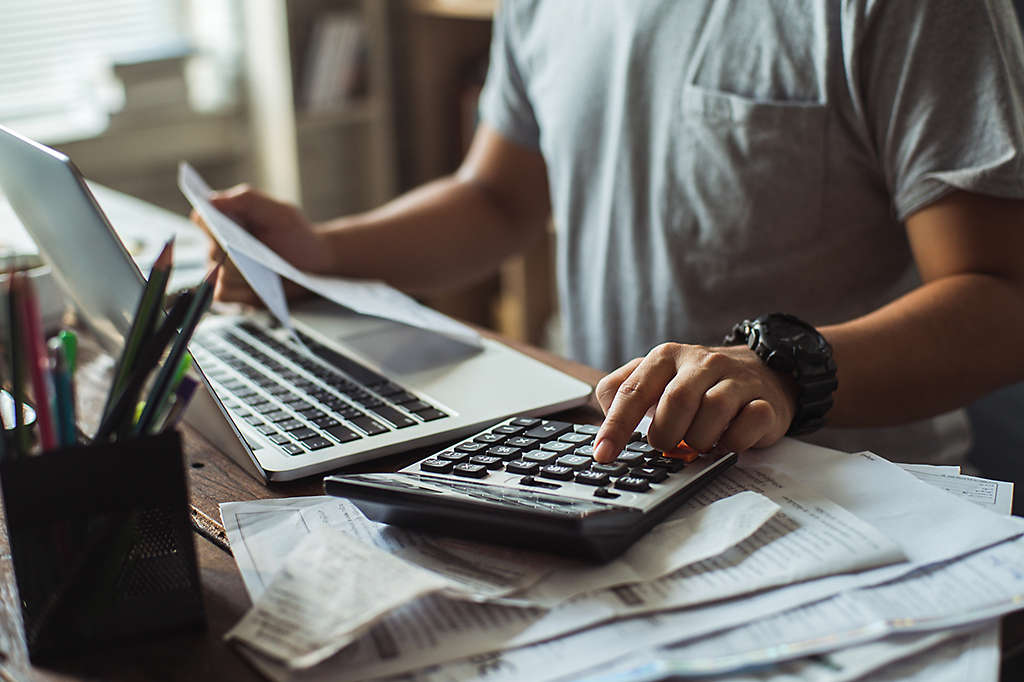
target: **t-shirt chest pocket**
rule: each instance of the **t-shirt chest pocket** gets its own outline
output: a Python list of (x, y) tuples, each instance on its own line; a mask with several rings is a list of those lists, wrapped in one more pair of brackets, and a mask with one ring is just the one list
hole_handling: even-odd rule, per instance
[(691, 246), (705, 256), (726, 256), (756, 259), (749, 265), (756, 267), (756, 260), (775, 255), (784, 259), (785, 254), (820, 236), (825, 172), (827, 105), (820, 103), (756, 100), (687, 83), (683, 88), (669, 172), (674, 175), (675, 206), (679, 211), (677, 226), (689, 238)]

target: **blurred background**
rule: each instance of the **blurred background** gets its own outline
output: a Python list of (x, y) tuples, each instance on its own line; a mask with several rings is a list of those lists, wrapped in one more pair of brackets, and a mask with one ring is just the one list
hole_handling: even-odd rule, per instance
[[(377, 206), (402, 191), (456, 169), (475, 126), (477, 97), (486, 72), (494, 0), (0, 0), (0, 123), (69, 154), (88, 179), (184, 215), (189, 210), (175, 183), (178, 161), (187, 160), (216, 188), (246, 181), (278, 197), (299, 203), (312, 219), (324, 219)], [(535, 344), (558, 346), (551, 319), (553, 299), (549, 244), (542, 244), (484, 283), (426, 301), (449, 314)], [(145, 226), (126, 226), (135, 234)]]
[[(189, 210), (174, 181), (179, 160), (189, 160), (215, 188), (246, 181), (278, 197), (299, 203), (312, 219), (323, 219), (376, 206), (402, 191), (456, 169), (474, 129), (478, 94), (486, 71), (492, 18), (497, 0), (0, 0), (0, 123), (67, 153), (90, 180), (184, 216)], [(427, 299), (427, 303), (449, 314), (529, 343), (560, 350), (549, 240), (505, 265), (500, 274), (466, 289)], [(1024, 388), (1016, 385), (979, 401), (969, 409), (977, 427), (973, 461), (985, 474), (1006, 480), (1024, 479)], [(153, 217), (141, 208), (111, 218), (118, 230), (143, 236)], [(0, 252), (12, 237), (0, 231)], [(1015, 0), (1019, 17), (1024, 0)]]

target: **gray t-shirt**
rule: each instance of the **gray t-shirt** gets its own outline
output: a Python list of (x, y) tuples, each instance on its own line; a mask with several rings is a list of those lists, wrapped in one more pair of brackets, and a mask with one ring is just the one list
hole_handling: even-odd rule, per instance
[[(772, 311), (790, 312), (818, 326), (844, 321), (878, 308), (919, 283), (902, 220), (956, 188), (1003, 197), (1024, 197), (1024, 52), (1011, 5), (1001, 0), (750, 0), (738, 3), (700, 0), (503, 0), (496, 18), (489, 73), (481, 101), (482, 118), (510, 140), (540, 150), (547, 166), (558, 243), (557, 268), (560, 302), (571, 356), (590, 365), (609, 370), (667, 340), (717, 345), (736, 321)], [(964, 454), (969, 440), (962, 412), (894, 429), (827, 430), (814, 439), (847, 450), (870, 449), (900, 461), (950, 461)]]

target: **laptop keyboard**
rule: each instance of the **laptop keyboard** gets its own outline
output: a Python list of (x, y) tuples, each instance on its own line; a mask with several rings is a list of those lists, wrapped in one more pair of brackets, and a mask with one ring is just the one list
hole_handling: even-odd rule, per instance
[(416, 394), (352, 359), (300, 332), (305, 349), (292, 341), (281, 341), (254, 323), (245, 321), (233, 324), (206, 328), (192, 338), (190, 349), (232, 417), (248, 424), (288, 455), (298, 455), (448, 417), (447, 413)]

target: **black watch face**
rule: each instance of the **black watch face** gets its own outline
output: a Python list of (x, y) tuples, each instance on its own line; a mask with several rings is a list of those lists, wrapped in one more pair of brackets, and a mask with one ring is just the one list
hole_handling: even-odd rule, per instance
[(768, 337), (772, 346), (790, 347), (794, 352), (819, 353), (823, 350), (819, 335), (814, 331), (799, 323), (794, 323), (784, 319), (773, 319), (770, 324)]

